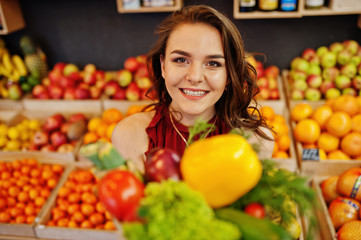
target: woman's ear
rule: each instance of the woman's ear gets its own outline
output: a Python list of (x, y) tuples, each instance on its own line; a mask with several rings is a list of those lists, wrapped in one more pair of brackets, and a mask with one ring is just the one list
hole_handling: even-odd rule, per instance
[(161, 71), (162, 74), (161, 74), (163, 78), (165, 78), (164, 75), (165, 75), (164, 64), (165, 64), (164, 61), (164, 57), (161, 53), (160, 57)]

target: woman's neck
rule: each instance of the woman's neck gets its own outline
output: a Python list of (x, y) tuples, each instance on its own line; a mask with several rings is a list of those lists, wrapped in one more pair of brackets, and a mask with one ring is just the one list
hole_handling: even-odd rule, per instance
[(212, 119), (215, 114), (215, 110), (214, 109), (211, 111), (206, 111), (200, 114), (188, 114), (184, 112), (183, 112), (177, 108), (176, 108), (171, 104), (169, 107), (169, 111), (170, 111), (173, 117), (176, 122), (179, 122), (185, 126), (190, 127), (188, 126), (192, 126), (195, 124), (196, 120), (200, 119), (207, 122), (211, 119)]

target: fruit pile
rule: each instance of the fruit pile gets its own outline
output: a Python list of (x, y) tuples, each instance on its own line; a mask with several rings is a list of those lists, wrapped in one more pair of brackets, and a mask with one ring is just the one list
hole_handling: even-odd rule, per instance
[(22, 149), (26, 149), (29, 147), (31, 140), (36, 132), (41, 129), (41, 122), (36, 119), (29, 120), (24, 118), (21, 122), (13, 126), (9, 126), (4, 123), (0, 123), (0, 151), (18, 151)]
[(74, 151), (74, 148), (80, 138), (84, 134), (86, 127), (87, 123), (87, 119), (85, 115), (81, 113), (75, 113), (71, 115), (67, 118), (63, 115), (59, 113), (47, 117), (42, 125), (40, 130), (36, 131), (33, 136), (30, 140), (30, 143), (26, 150), (35, 151), (41, 151), (45, 152), (50, 151), (56, 151), (61, 153), (72, 152)]
[(291, 140), (290, 133), (288, 125), (284, 116), (275, 113), (273, 108), (269, 106), (265, 106), (261, 107), (260, 111), (262, 115), (266, 120), (267, 124), (274, 130), (274, 138), (275, 140), (274, 145), (274, 149), (272, 155), (273, 158), (281, 158), (285, 159), (290, 158), (290, 151)]
[(320, 159), (335, 159), (339, 160), (356, 159), (361, 159), (361, 96), (357, 97), (349, 95), (343, 95), (336, 98), (327, 100), (325, 104), (313, 109), (311, 105), (307, 103), (300, 103), (295, 105), (291, 110), (291, 119), (295, 122), (294, 133), (294, 138), (303, 145), (303, 148), (319, 148)]
[(104, 208), (98, 198), (95, 194), (94, 191), (97, 185), (97, 180), (89, 169), (76, 169), (70, 173), (67, 180), (59, 190), (57, 195), (55, 207), (51, 209), (51, 215), (50, 220), (45, 224), (48, 226), (68, 227), (75, 228), (89, 228), (111, 230), (116, 230), (115, 226), (111, 219), (112, 217)]
[(124, 118), (124, 116), (118, 109), (114, 108), (109, 108), (104, 111), (100, 117), (94, 117), (90, 119), (89, 120), (87, 126), (86, 132), (83, 138), (83, 144), (87, 144), (95, 142), (100, 139), (107, 141), (110, 141), (112, 132), (117, 123)]
[[(321, 182), (320, 186), (322, 194), (328, 208), (328, 212), (334, 227), (337, 232), (338, 239), (358, 239), (361, 234), (361, 209), (360, 211), (361, 203), (361, 193), (358, 187), (358, 179), (360, 179), (361, 173), (361, 168), (351, 168), (338, 175), (329, 177)], [(347, 238), (347, 236), (357, 236), (357, 238)]]
[(299, 100), (306, 99), (312, 101), (316, 101), (320, 99), (325, 99), (334, 98), (338, 96), (346, 94), (353, 95), (361, 95), (361, 48), (358, 42), (351, 40), (346, 40), (342, 42), (333, 42), (329, 47), (323, 46), (316, 49), (310, 48), (305, 49), (300, 56), (294, 58), (291, 63), (291, 69), (288, 78), (288, 82), (291, 88), (289, 93), (292, 100)]
[(20, 223), (29, 224), (33, 223), (36, 217), (52, 191), (57, 184), (64, 170), (63, 166), (55, 164), (43, 164), (34, 159), (22, 158), (24, 159), (15, 160), (11, 162), (0, 162), (0, 223)]
[(278, 100), (280, 97), (280, 91), (278, 82), (278, 78), (280, 74), (280, 71), (278, 67), (274, 65), (270, 65), (266, 67), (265, 68), (263, 63), (257, 60), (252, 56), (251, 56), (247, 58), (247, 61), (256, 69), (257, 77), (256, 83), (259, 88), (260, 92), (256, 95), (256, 99), (259, 100)]

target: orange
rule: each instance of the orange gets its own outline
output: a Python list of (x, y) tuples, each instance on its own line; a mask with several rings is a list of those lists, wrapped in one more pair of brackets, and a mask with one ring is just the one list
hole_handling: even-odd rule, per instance
[(322, 160), (326, 160), (327, 159), (327, 155), (325, 151), (323, 149), (319, 149), (319, 159)]
[(263, 118), (266, 118), (264, 119), (268, 121), (272, 120), (275, 115), (275, 113), (272, 107), (268, 106), (263, 106), (262, 108), (261, 106), (260, 112)]
[(303, 143), (315, 143), (318, 139), (321, 133), (321, 130), (317, 122), (312, 119), (302, 119), (297, 123), (295, 128), (294, 131), (295, 139), (300, 142)]
[(361, 113), (355, 115), (351, 118), (352, 128), (351, 126), (352, 131), (359, 132), (361, 133)]
[(351, 156), (357, 156), (361, 154), (361, 133), (356, 132), (352, 132), (343, 137), (345, 138), (341, 139), (341, 149), (347, 154)]
[(84, 145), (94, 142), (96, 142), (98, 139), (99, 138), (97, 134), (93, 132), (88, 132), (84, 135), (83, 140), (83, 144), (86, 144)]
[(110, 108), (106, 110), (102, 113), (102, 118), (106, 123), (110, 124), (119, 122), (123, 117), (123, 114), (118, 109), (114, 108)]
[(326, 105), (324, 105), (315, 109), (311, 116), (311, 118), (317, 122), (320, 125), (321, 129), (325, 129), (325, 127), (326, 123), (329, 118), (333, 113), (333, 111), (331, 107)]
[(341, 96), (336, 98), (332, 105), (332, 109), (336, 112), (337, 111), (342, 111), (346, 113), (350, 116), (352, 116), (359, 112), (359, 105), (357, 100), (356, 97), (349, 95), (341, 95)]
[(275, 133), (275, 138), (279, 137), (283, 135), (287, 135), (289, 132), (288, 126), (284, 123), (277, 122), (273, 122), (269, 124), (273, 129)]
[(287, 135), (282, 135), (278, 138), (277, 143), (278, 141), (279, 150), (284, 151), (285, 151), (289, 150), (291, 142), (291, 140), (289, 136)]
[(106, 136), (108, 125), (104, 123), (100, 125), (99, 125), (96, 130), (96, 134), (101, 138), (103, 137), (106, 138)]
[(278, 144), (275, 140), (274, 145), (274, 147), (272, 155), (273, 156), (278, 152), (279, 148)]
[(110, 124), (107, 128), (106, 133), (106, 138), (109, 140), (111, 140), (112, 133), (114, 129), (117, 124), (118, 123), (112, 123), (114, 124)]
[(310, 117), (313, 112), (313, 110), (311, 106), (309, 104), (305, 103), (297, 103), (291, 110), (291, 119), (297, 122), (303, 119)]
[(349, 115), (347, 113), (338, 111), (340, 112), (335, 112), (328, 120), (326, 123), (326, 128), (328, 132), (335, 136), (340, 137), (344, 136), (345, 135), (351, 130), (352, 126), (351, 119)]
[(359, 107), (359, 113), (361, 113), (361, 95), (359, 96), (357, 96), (356, 99), (358, 103)]
[(272, 157), (277, 158), (285, 159), (289, 158), (289, 156), (287, 152), (283, 151), (279, 151), (275, 154), (276, 155)]
[(327, 158), (329, 159), (336, 160), (350, 160), (350, 157), (345, 153), (341, 150), (336, 150), (334, 151), (333, 151), (329, 153), (328, 154)]
[(273, 117), (272, 122), (277, 122), (282, 124), (286, 124), (286, 120), (285, 120), (284, 116), (277, 114)]
[(352, 220), (343, 224), (341, 228), (338, 230), (337, 235), (338, 239), (352, 240), (356, 240), (360, 239), (361, 233), (361, 221), (359, 220)]
[(144, 107), (145, 106), (139, 105), (131, 105), (127, 110), (126, 114), (127, 116), (131, 115), (135, 113), (141, 112)]
[(323, 132), (320, 136), (318, 140), (317, 139), (317, 144), (319, 148), (324, 150), (327, 153), (335, 150), (338, 149), (340, 141), (340, 139), (327, 132)]
[(91, 132), (95, 132), (98, 126), (102, 124), (103, 122), (103, 120), (99, 117), (94, 117), (96, 118), (91, 118), (88, 123), (87, 126), (88, 131)]

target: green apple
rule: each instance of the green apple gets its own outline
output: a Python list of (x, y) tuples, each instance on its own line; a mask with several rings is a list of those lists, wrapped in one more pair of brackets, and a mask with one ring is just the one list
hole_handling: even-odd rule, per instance
[(331, 88), (327, 90), (325, 96), (326, 100), (327, 99), (335, 98), (341, 95), (341, 91), (339, 89), (335, 88)]
[(13, 100), (17, 100), (21, 98), (22, 96), (22, 90), (18, 84), (11, 84), (8, 88), (9, 98)]
[(340, 74), (342, 75), (337, 76), (335, 80), (335, 84), (338, 89), (343, 89), (347, 88), (351, 86), (351, 79), (347, 76)]
[(336, 65), (337, 59), (336, 54), (332, 52), (328, 52), (324, 53), (321, 57), (321, 66), (325, 68), (327, 67), (331, 67)]
[(332, 43), (329, 47), (330, 51), (331, 51), (337, 54), (338, 53), (342, 50), (344, 49), (344, 45), (340, 42), (336, 42)]
[(329, 47), (323, 46), (319, 47), (316, 49), (316, 52), (317, 56), (321, 57), (330, 50), (327, 48)]
[(321, 75), (322, 71), (321, 67), (318, 65), (312, 64), (311, 66), (310, 64), (309, 73), (311, 75)]
[(357, 69), (356, 65), (355, 65), (351, 63), (347, 63), (347, 64), (342, 66), (340, 70), (342, 74), (350, 78), (353, 78), (357, 73)]

